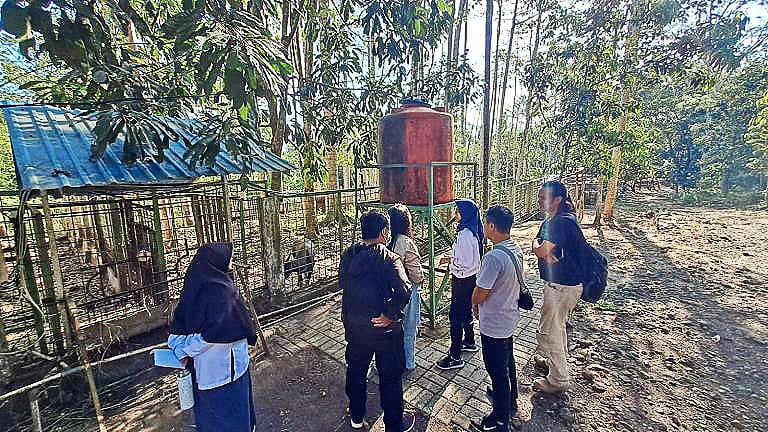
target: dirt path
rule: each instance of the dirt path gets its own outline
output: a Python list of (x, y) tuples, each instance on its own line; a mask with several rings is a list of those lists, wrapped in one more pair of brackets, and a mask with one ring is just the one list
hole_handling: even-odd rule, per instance
[(768, 255), (768, 215), (767, 211), (684, 207), (663, 196), (640, 195), (624, 201), (614, 226), (585, 230), (586, 235), (610, 257), (611, 282), (604, 301), (596, 306), (581, 304), (573, 316), (569, 337), (571, 369), (576, 379), (574, 390), (564, 397), (532, 395), (529, 385), (535, 374), (530, 365), (521, 378), (524, 413), (519, 427), (525, 430), (687, 431), (734, 430), (765, 431), (768, 427)]
[[(515, 429), (530, 431), (768, 431), (768, 251), (768, 211), (684, 207), (663, 196), (649, 194), (623, 199), (614, 225), (599, 229), (585, 228), (586, 237), (609, 257), (611, 281), (603, 302), (596, 305), (581, 304), (573, 314), (569, 331), (571, 367), (576, 387), (565, 396), (546, 396), (531, 392), (530, 384), (536, 373), (529, 365), (520, 374), (521, 413)], [(319, 317), (328, 325), (317, 345), (294, 354), (279, 355), (253, 366), (255, 392), (261, 412), (259, 431), (348, 431), (344, 417), (343, 364), (317, 348), (334, 351), (338, 344), (326, 336), (341, 336), (340, 329), (318, 307), (295, 319), (305, 323)], [(143, 431), (194, 431), (190, 414), (173, 412), (176, 402), (174, 378), (151, 368), (128, 383), (129, 391), (117, 386), (103, 389), (103, 400), (111, 431)], [(90, 406), (63, 402), (66, 409), (54, 409), (46, 422), (47, 430), (94, 431)], [(440, 411), (434, 408), (432, 418), (419, 417), (419, 431), (440, 432), (466, 430), (455, 422), (440, 422)], [(525, 249), (538, 226), (534, 222), (515, 230), (515, 237)], [(450, 412), (448, 416), (482, 414), (484, 396), (480, 394), (477, 405), (464, 405), (464, 412)], [(371, 385), (370, 412), (376, 412), (375, 387)], [(430, 386), (436, 382), (420, 378), (419, 384)], [(534, 260), (528, 256), (528, 269)]]

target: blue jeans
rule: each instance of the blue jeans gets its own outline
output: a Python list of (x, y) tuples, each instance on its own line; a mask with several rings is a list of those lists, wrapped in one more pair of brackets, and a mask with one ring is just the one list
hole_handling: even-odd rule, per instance
[(406, 369), (413, 369), (416, 367), (415, 358), (415, 346), (417, 331), (420, 321), (420, 298), (419, 291), (422, 284), (412, 284), (412, 293), (410, 301), (404, 311), (403, 327), (404, 335), (404, 345), (406, 364)]

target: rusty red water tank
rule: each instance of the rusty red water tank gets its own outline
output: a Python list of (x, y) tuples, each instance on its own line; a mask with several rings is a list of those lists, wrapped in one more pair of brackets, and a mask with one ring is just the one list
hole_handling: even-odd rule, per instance
[[(430, 162), (452, 162), (452, 131), (453, 117), (441, 108), (432, 109), (429, 105), (420, 101), (404, 101), (402, 106), (380, 120), (378, 132), (378, 161), (380, 165), (403, 164), (426, 164)], [(428, 205), (428, 168), (380, 168), (380, 199), (382, 203), (404, 203), (410, 205)], [(452, 166), (434, 167), (434, 204), (442, 204), (453, 201)]]

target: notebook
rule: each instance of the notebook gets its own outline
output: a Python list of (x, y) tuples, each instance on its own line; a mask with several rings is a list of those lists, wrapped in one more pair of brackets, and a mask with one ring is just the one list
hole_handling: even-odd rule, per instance
[(152, 351), (154, 358), (154, 362), (155, 366), (171, 368), (184, 369), (184, 367), (171, 349), (156, 349)]

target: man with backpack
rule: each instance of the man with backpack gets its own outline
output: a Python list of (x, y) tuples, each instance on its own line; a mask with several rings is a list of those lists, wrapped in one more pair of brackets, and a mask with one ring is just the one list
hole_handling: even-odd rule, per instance
[[(576, 218), (573, 204), (564, 185), (557, 181), (549, 181), (544, 183), (539, 193), (539, 204), (546, 217), (531, 248), (537, 257), (540, 276), (545, 282), (543, 303), (537, 338), (538, 342), (536, 364), (548, 369), (546, 378), (536, 378), (533, 383), (534, 389), (548, 393), (555, 393), (568, 390), (571, 386), (571, 379), (568, 367), (566, 322), (570, 313), (576, 306), (580, 298), (592, 302), (596, 301), (604, 290), (607, 277), (607, 261), (587, 243)], [(544, 355), (544, 359), (537, 355)]]
[(510, 237), (510, 230), (513, 223), (513, 215), (509, 208), (497, 205), (489, 208), (486, 213), (484, 227), (485, 236), (494, 244), (493, 249), (483, 256), (472, 298), (474, 314), (479, 317), (483, 360), (492, 384), (486, 391), (493, 408), (492, 412), (481, 420), (472, 421), (473, 428), (480, 431), (508, 432), (510, 417), (516, 416), (518, 408), (517, 401), (518, 394), (513, 342), (513, 335), (520, 318), (518, 303), (522, 281), (522, 250)]

